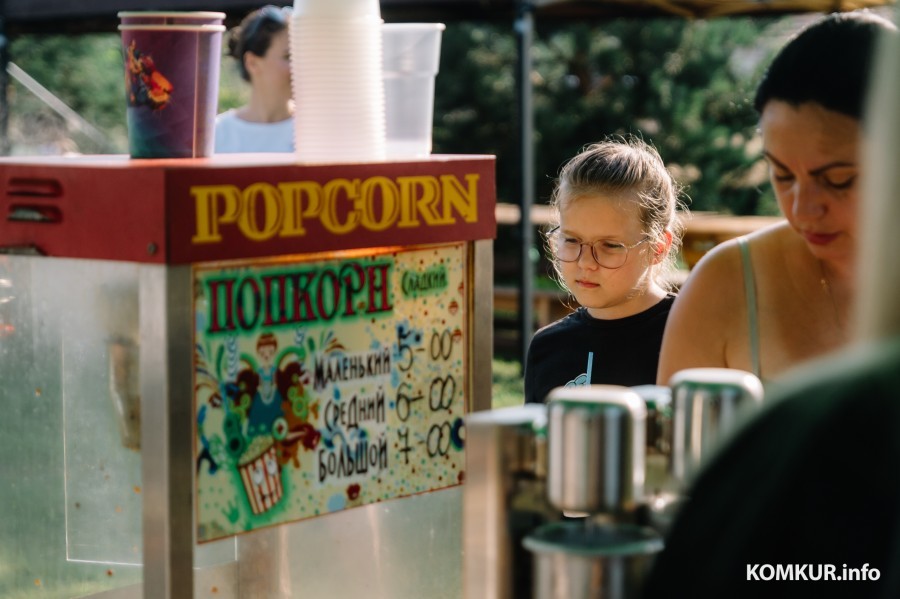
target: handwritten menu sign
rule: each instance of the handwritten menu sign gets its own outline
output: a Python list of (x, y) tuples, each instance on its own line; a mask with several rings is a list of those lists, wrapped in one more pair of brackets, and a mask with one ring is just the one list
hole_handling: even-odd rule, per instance
[(259, 528), (459, 484), (463, 478), (464, 457), (461, 431), (466, 395), (466, 243), (452, 245), (307, 255), (297, 258), (195, 266), (194, 271), (194, 373), (196, 484), (198, 540), (204, 542)]

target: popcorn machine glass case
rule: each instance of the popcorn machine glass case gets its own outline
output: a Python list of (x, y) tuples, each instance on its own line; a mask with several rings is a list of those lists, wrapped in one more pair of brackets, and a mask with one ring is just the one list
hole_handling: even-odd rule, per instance
[(119, 157), (0, 160), (0, 382), (0, 447), (5, 457), (0, 488), (0, 596), (271, 597), (316, 596), (457, 597), (462, 595), (461, 485), (465, 476), (464, 413), (490, 407), (492, 244), (494, 234), (494, 159), (486, 156), (440, 156), (409, 163), (301, 166), (289, 156), (248, 155), (199, 161), (140, 161)]

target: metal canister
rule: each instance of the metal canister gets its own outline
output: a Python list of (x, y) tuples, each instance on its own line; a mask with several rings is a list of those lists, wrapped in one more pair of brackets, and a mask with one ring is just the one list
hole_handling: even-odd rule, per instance
[(534, 599), (632, 599), (640, 596), (640, 588), (656, 554), (663, 548), (662, 536), (651, 529), (630, 524), (591, 525), (584, 522), (567, 521), (544, 525), (525, 538), (524, 545), (534, 556)]
[(717, 445), (725, 434), (732, 429), (737, 422), (739, 411), (762, 404), (763, 388), (761, 381), (753, 374), (742, 370), (719, 368), (697, 368), (679, 371), (672, 376), (669, 385), (672, 391), (673, 414), (671, 467), (674, 478), (683, 489), (702, 462)]
[(547, 499), (546, 478), (546, 435), (547, 409), (544, 405), (530, 404), (521, 406), (471, 413), (466, 418), (466, 480), (463, 486), (463, 550), (464, 596), (468, 599), (511, 599), (530, 596), (532, 585), (532, 555), (522, 545), (523, 538), (539, 526), (559, 518), (559, 511), (551, 507)]
[(643, 385), (630, 388), (644, 400), (647, 412), (646, 419), (645, 494), (656, 494), (669, 488), (671, 452), (672, 422), (671, 390), (667, 386), (655, 385)]
[(645, 434), (646, 408), (644, 402), (637, 394), (625, 387), (602, 385), (556, 388), (548, 396), (548, 497), (551, 503), (562, 510), (595, 514), (605, 514), (615, 517), (626, 515), (634, 510), (643, 493), (644, 478)]

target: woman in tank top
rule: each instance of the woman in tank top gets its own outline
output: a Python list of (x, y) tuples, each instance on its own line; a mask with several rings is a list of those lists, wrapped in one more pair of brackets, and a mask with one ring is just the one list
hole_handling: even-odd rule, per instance
[(759, 125), (774, 192), (785, 221), (716, 247), (695, 267), (674, 304), (663, 339), (657, 383), (666, 384), (674, 372), (693, 367), (728, 367), (752, 372), (769, 380), (799, 363), (841, 347), (849, 338), (849, 317), (856, 271), (857, 221), (860, 164), (861, 122), (866, 87), (877, 35), (896, 28), (888, 21), (868, 12), (833, 14), (803, 29), (775, 57), (757, 90), (754, 104), (760, 115)]

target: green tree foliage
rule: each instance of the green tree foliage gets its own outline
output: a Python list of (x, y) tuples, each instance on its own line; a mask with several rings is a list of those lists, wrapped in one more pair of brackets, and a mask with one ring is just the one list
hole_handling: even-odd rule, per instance
[[(40, 35), (19, 36), (12, 40), (10, 51), (12, 61), (91, 124), (107, 134), (109, 146), (105, 148), (96, 147), (95, 143), (74, 135), (73, 141), (79, 145), (70, 149), (84, 152), (127, 151), (125, 139), (125, 93), (124, 70), (120, 38), (118, 34), (91, 34), (82, 36)], [(48, 130), (65, 128), (62, 119), (22, 86), (15, 83), (12, 89), (11, 111), (14, 126), (13, 133), (24, 137), (15, 141), (32, 148), (36, 137), (53, 136)]]
[(220, 82), (218, 102), (218, 112), (220, 113), (232, 108), (236, 108), (245, 104), (249, 101), (250, 95), (250, 85), (241, 78), (238, 61), (234, 58), (226, 54), (221, 58), (220, 75)]
[[(709, 21), (688, 21), (677, 19), (612, 20), (604, 23), (557, 24), (539, 29), (533, 49), (537, 201), (548, 201), (559, 166), (588, 143), (616, 134), (635, 134), (654, 144), (686, 190), (692, 210), (715, 210), (740, 214), (775, 213), (776, 207), (767, 188), (755, 132), (757, 118), (750, 101), (762, 67), (782, 40), (766, 38), (771, 19), (738, 18)], [(443, 42), (441, 70), (437, 78), (434, 140), (436, 151), (497, 153), (498, 195), (501, 201), (517, 203), (520, 186), (516, 89), (516, 43), (511, 25), (461, 23), (448, 25)]]
[[(609, 135), (634, 133), (655, 144), (688, 193), (692, 210), (716, 210), (741, 214), (776, 212), (759, 158), (760, 149), (755, 134), (757, 117), (749, 103), (761, 68), (787, 32), (797, 27), (791, 19), (730, 18), (707, 21), (672, 19), (620, 19), (587, 23), (538, 21), (533, 57), (537, 202), (548, 201), (558, 167), (585, 145)], [(520, 169), (517, 106), (517, 47), (511, 22), (451, 22), (445, 31), (436, 86), (434, 144), (435, 152), (497, 154), (498, 197), (502, 201), (518, 203)], [(73, 133), (74, 151), (126, 151), (123, 68), (120, 37), (114, 33), (74, 36), (22, 36), (12, 39), (11, 54), (13, 61), (111, 139), (111, 147), (99, 149)], [(12, 87), (13, 141), (32, 149), (42, 123), (60, 128), (60, 119), (16, 83)], [(220, 111), (245, 102), (249, 86), (239, 79), (233, 60), (223, 56)]]
[[(106, 134), (109, 144), (103, 148), (68, 128), (63, 119), (21, 85), (12, 85), (11, 110), (13, 117), (12, 135), (14, 142), (28, 151), (54, 150), (40, 146), (54, 145), (58, 148), (86, 153), (107, 152), (127, 152), (124, 68), (120, 34), (105, 33), (76, 36), (50, 35), (28, 35), (15, 38), (11, 46), (12, 61), (86, 120)], [(223, 55), (220, 72), (219, 112), (242, 105), (249, 99), (249, 85), (241, 79), (235, 59)]]

